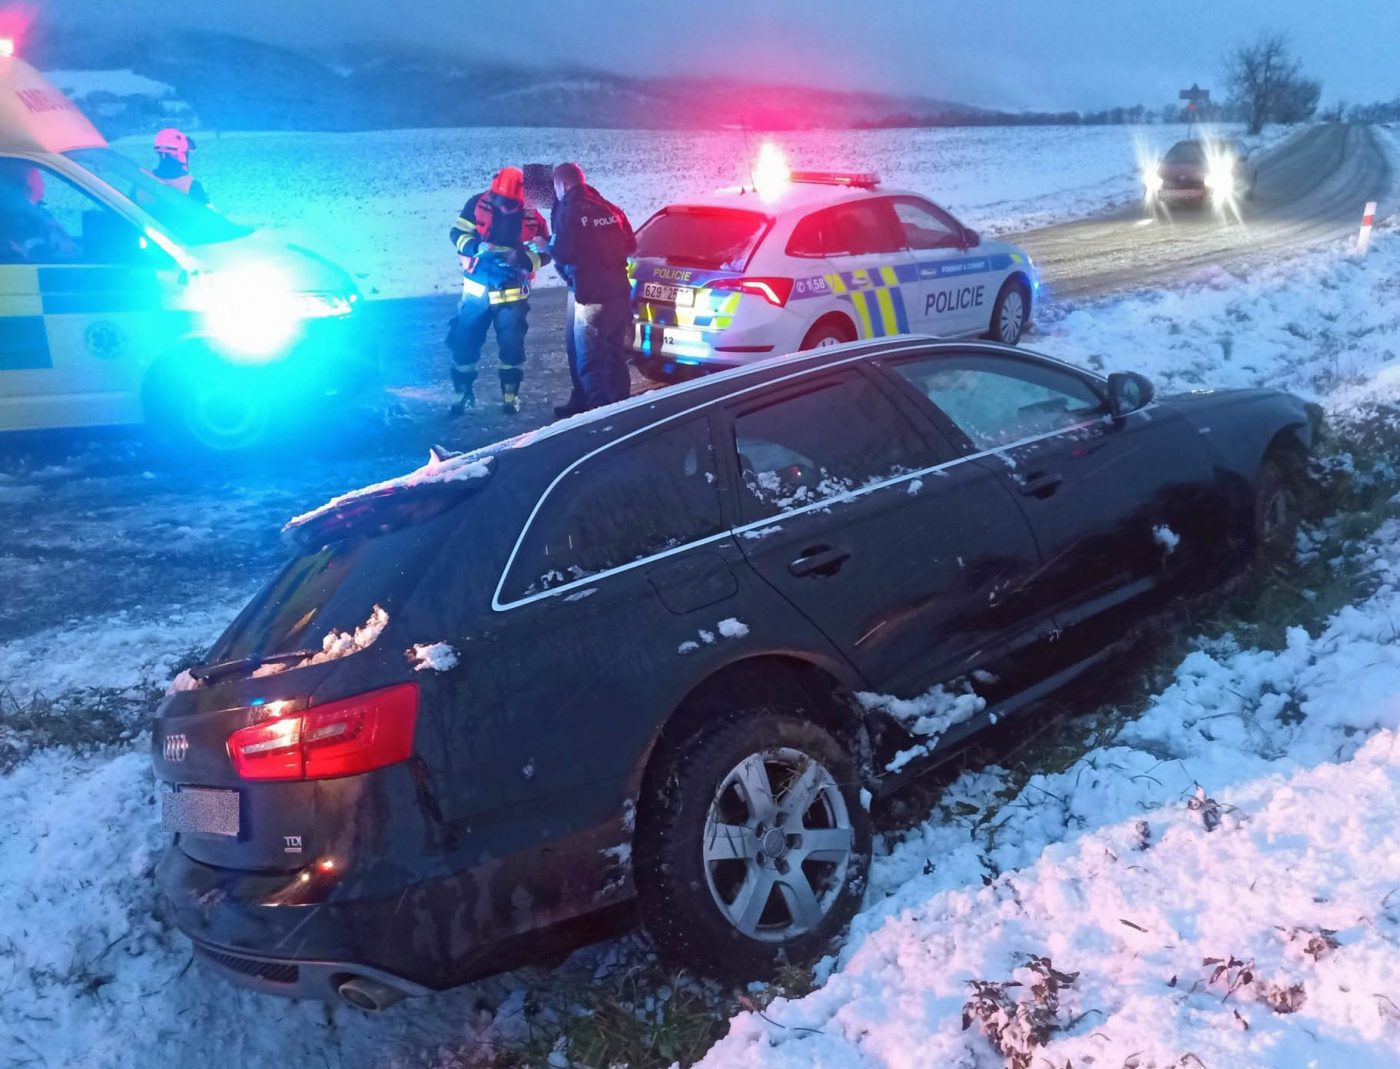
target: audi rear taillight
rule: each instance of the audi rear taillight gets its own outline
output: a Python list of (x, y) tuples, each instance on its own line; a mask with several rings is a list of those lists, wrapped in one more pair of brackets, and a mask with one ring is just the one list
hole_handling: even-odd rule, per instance
[(706, 287), (712, 290), (733, 290), (760, 296), (774, 306), (784, 307), (791, 294), (794, 283), (794, 279), (777, 277), (752, 277), (750, 278), (733, 278), (712, 280)]
[(407, 760), (411, 754), (419, 697), (418, 684), (405, 683), (349, 698), (310, 707), (285, 716), (275, 712), (270, 718), (230, 734), (227, 746), (237, 774), (246, 780), (299, 780), (322, 779), (359, 774)]

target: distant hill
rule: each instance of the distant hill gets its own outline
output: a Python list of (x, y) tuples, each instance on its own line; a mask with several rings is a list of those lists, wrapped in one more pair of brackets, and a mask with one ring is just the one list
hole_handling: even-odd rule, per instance
[[(702, 129), (738, 125), (770, 129), (858, 126), (895, 114), (980, 113), (980, 108), (920, 97), (760, 84), (736, 80), (632, 78), (580, 67), (547, 70), (412, 49), (344, 49), (332, 55), (315, 55), (227, 34), (192, 32), (122, 40), (91, 34), (51, 34), (33, 43), (27, 56), (41, 68), (76, 75), (126, 76), (88, 79), (104, 93), (101, 125), (113, 136), (149, 123), (152, 107), (180, 113), (208, 129), (299, 129), (324, 131), (437, 126), (545, 126)], [(167, 94), (132, 93), (125, 105), (104, 86), (142, 88), (142, 78), (169, 88)]]

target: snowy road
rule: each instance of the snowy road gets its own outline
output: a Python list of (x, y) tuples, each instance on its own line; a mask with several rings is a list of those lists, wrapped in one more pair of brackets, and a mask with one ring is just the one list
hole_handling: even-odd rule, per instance
[(1240, 202), (1238, 220), (1222, 220), (1209, 210), (1179, 208), (1171, 220), (1151, 219), (1141, 206), (1132, 206), (1101, 217), (1025, 232), (1016, 238), (1035, 258), (1052, 298), (1093, 296), (1120, 289), (1165, 282), (1208, 266), (1237, 268), (1277, 255), (1300, 250), (1357, 230), (1366, 201), (1385, 201), (1393, 190), (1395, 177), (1378, 134), (1371, 127), (1330, 124), (1311, 128), (1260, 160), (1256, 199)]

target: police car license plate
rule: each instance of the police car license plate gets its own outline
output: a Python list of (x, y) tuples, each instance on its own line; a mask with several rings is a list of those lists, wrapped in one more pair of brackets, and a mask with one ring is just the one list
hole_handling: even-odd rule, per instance
[(693, 288), (662, 283), (652, 282), (645, 282), (642, 289), (642, 299), (658, 301), (689, 307), (694, 305), (695, 292)]
[(161, 822), (163, 829), (175, 832), (209, 834), (236, 838), (240, 830), (239, 791), (184, 787), (162, 793)]

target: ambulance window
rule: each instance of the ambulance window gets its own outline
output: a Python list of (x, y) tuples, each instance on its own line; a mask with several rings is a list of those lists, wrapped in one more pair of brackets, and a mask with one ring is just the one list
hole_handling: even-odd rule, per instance
[(528, 525), (504, 590), (506, 598), (526, 597), (714, 535), (723, 529), (708, 420), (701, 417), (613, 446), (575, 466), (553, 487)]
[(911, 199), (899, 199), (894, 202), (894, 210), (903, 230), (908, 248), (915, 250), (927, 250), (945, 248), (959, 248), (963, 245), (961, 228), (949, 216), (929, 204)]
[(131, 226), (100, 202), (50, 170), (15, 160), (0, 161), (0, 256), (13, 262), (44, 263), (111, 263), (132, 259), (139, 250), (139, 237)]

